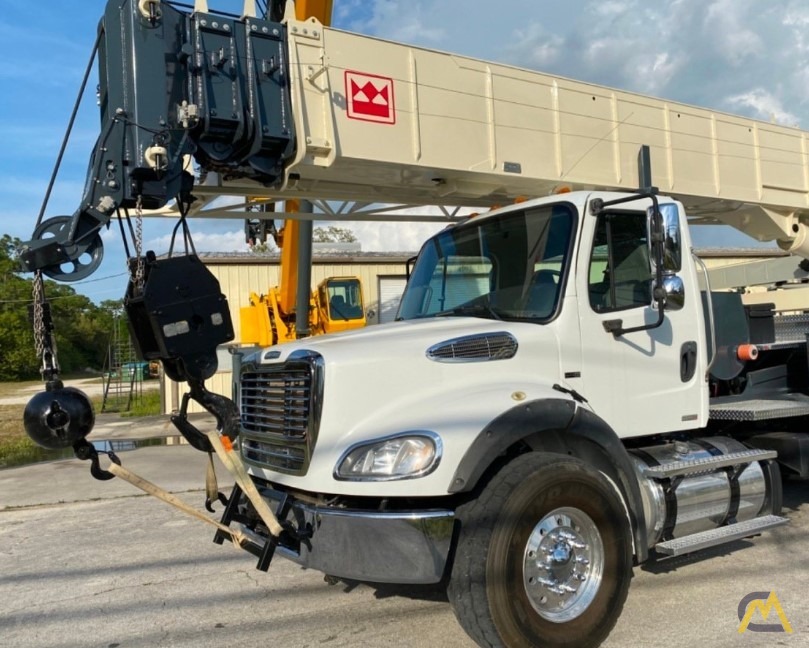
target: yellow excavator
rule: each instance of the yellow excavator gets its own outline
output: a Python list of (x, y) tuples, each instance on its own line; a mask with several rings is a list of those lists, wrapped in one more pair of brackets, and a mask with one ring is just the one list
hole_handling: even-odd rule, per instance
[[(281, 251), (279, 285), (270, 288), (266, 294), (251, 293), (248, 305), (240, 309), (241, 343), (265, 346), (287, 342), (308, 335), (317, 335), (365, 327), (366, 321), (361, 281), (356, 276), (330, 277), (321, 282), (310, 295), (307, 320), (301, 325), (297, 305), (300, 229), (300, 220), (287, 219), (279, 233), (270, 227), (269, 231)], [(298, 20), (316, 19), (324, 25), (331, 24), (333, 0), (296, 0), (295, 11)], [(283, 15), (285, 0), (276, 0), (270, 4), (270, 14)], [(301, 201), (291, 200), (286, 203), (287, 214), (301, 212)], [(247, 200), (262, 211), (271, 205), (261, 198)], [(264, 228), (260, 238), (266, 237), (268, 229)], [(255, 231), (247, 237), (257, 237)]]
[[(362, 287), (359, 277), (353, 276), (337, 276), (325, 278), (311, 293), (308, 302), (308, 316), (302, 326), (297, 314), (302, 302), (297, 299), (299, 258), (299, 220), (287, 219), (283, 228), (277, 232), (273, 227), (265, 228), (263, 235), (256, 232), (255, 221), (248, 221), (249, 240), (258, 240), (264, 236), (271, 235), (281, 251), (279, 274), (279, 285), (269, 288), (265, 294), (250, 293), (248, 305), (240, 307), (240, 344), (267, 346), (296, 340), (301, 337), (338, 332), (363, 327), (367, 324)], [(288, 213), (297, 213), (300, 209), (300, 200), (288, 200), (285, 208)], [(267, 199), (257, 198), (249, 201), (263, 209), (269, 206), (260, 204)]]

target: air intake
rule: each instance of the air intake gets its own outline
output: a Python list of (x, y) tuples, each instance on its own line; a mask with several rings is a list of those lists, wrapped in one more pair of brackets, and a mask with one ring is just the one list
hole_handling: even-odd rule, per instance
[(490, 333), (466, 336), (452, 339), (434, 345), (427, 350), (427, 357), (438, 362), (474, 362), (511, 359), (516, 354), (518, 347), (517, 340), (510, 334), (505, 332)]

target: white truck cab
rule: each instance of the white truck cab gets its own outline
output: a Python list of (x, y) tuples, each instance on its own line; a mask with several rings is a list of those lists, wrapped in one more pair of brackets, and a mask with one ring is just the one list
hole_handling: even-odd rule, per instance
[[(491, 623), (510, 641), (545, 641), (563, 628), (595, 646), (612, 624), (603, 623), (622, 606), (633, 561), (647, 560), (650, 551), (678, 553), (706, 543), (705, 533), (715, 533), (713, 544), (781, 524), (779, 474), (771, 453), (751, 450), (731, 437), (702, 438), (709, 419), (709, 364), (714, 353), (707, 343), (706, 316), (682, 204), (655, 194), (573, 192), (525, 202), (477, 216), (439, 232), (424, 244), (414, 264), (395, 323), (273, 347), (245, 356), (239, 363), (240, 449), (261, 492), (288, 525), (286, 535), (273, 541), (237, 490), (223, 519), (252, 533), (261, 568), (276, 552), (336, 577), (374, 581), (431, 583), (447, 579), (458, 619), (473, 636)], [(479, 596), (488, 601), (491, 617), (463, 612)], [(514, 597), (533, 610), (527, 630)], [(516, 574), (493, 587), (490, 571)]]

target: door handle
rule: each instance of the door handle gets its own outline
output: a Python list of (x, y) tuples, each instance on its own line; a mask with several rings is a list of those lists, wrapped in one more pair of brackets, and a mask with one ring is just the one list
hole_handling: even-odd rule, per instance
[(697, 343), (693, 341), (683, 343), (681, 348), (680, 367), (680, 373), (682, 383), (688, 382), (692, 379), (696, 371), (697, 357)]

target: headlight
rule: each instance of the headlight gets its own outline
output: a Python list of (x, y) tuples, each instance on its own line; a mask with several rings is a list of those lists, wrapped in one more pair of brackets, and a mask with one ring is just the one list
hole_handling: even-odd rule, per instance
[(352, 447), (339, 462), (334, 477), (341, 480), (366, 480), (379, 481), (414, 478), (423, 476), (433, 471), (440, 461), (441, 449), (440, 437), (432, 433), (420, 432), (395, 436), (369, 443), (365, 443)]

